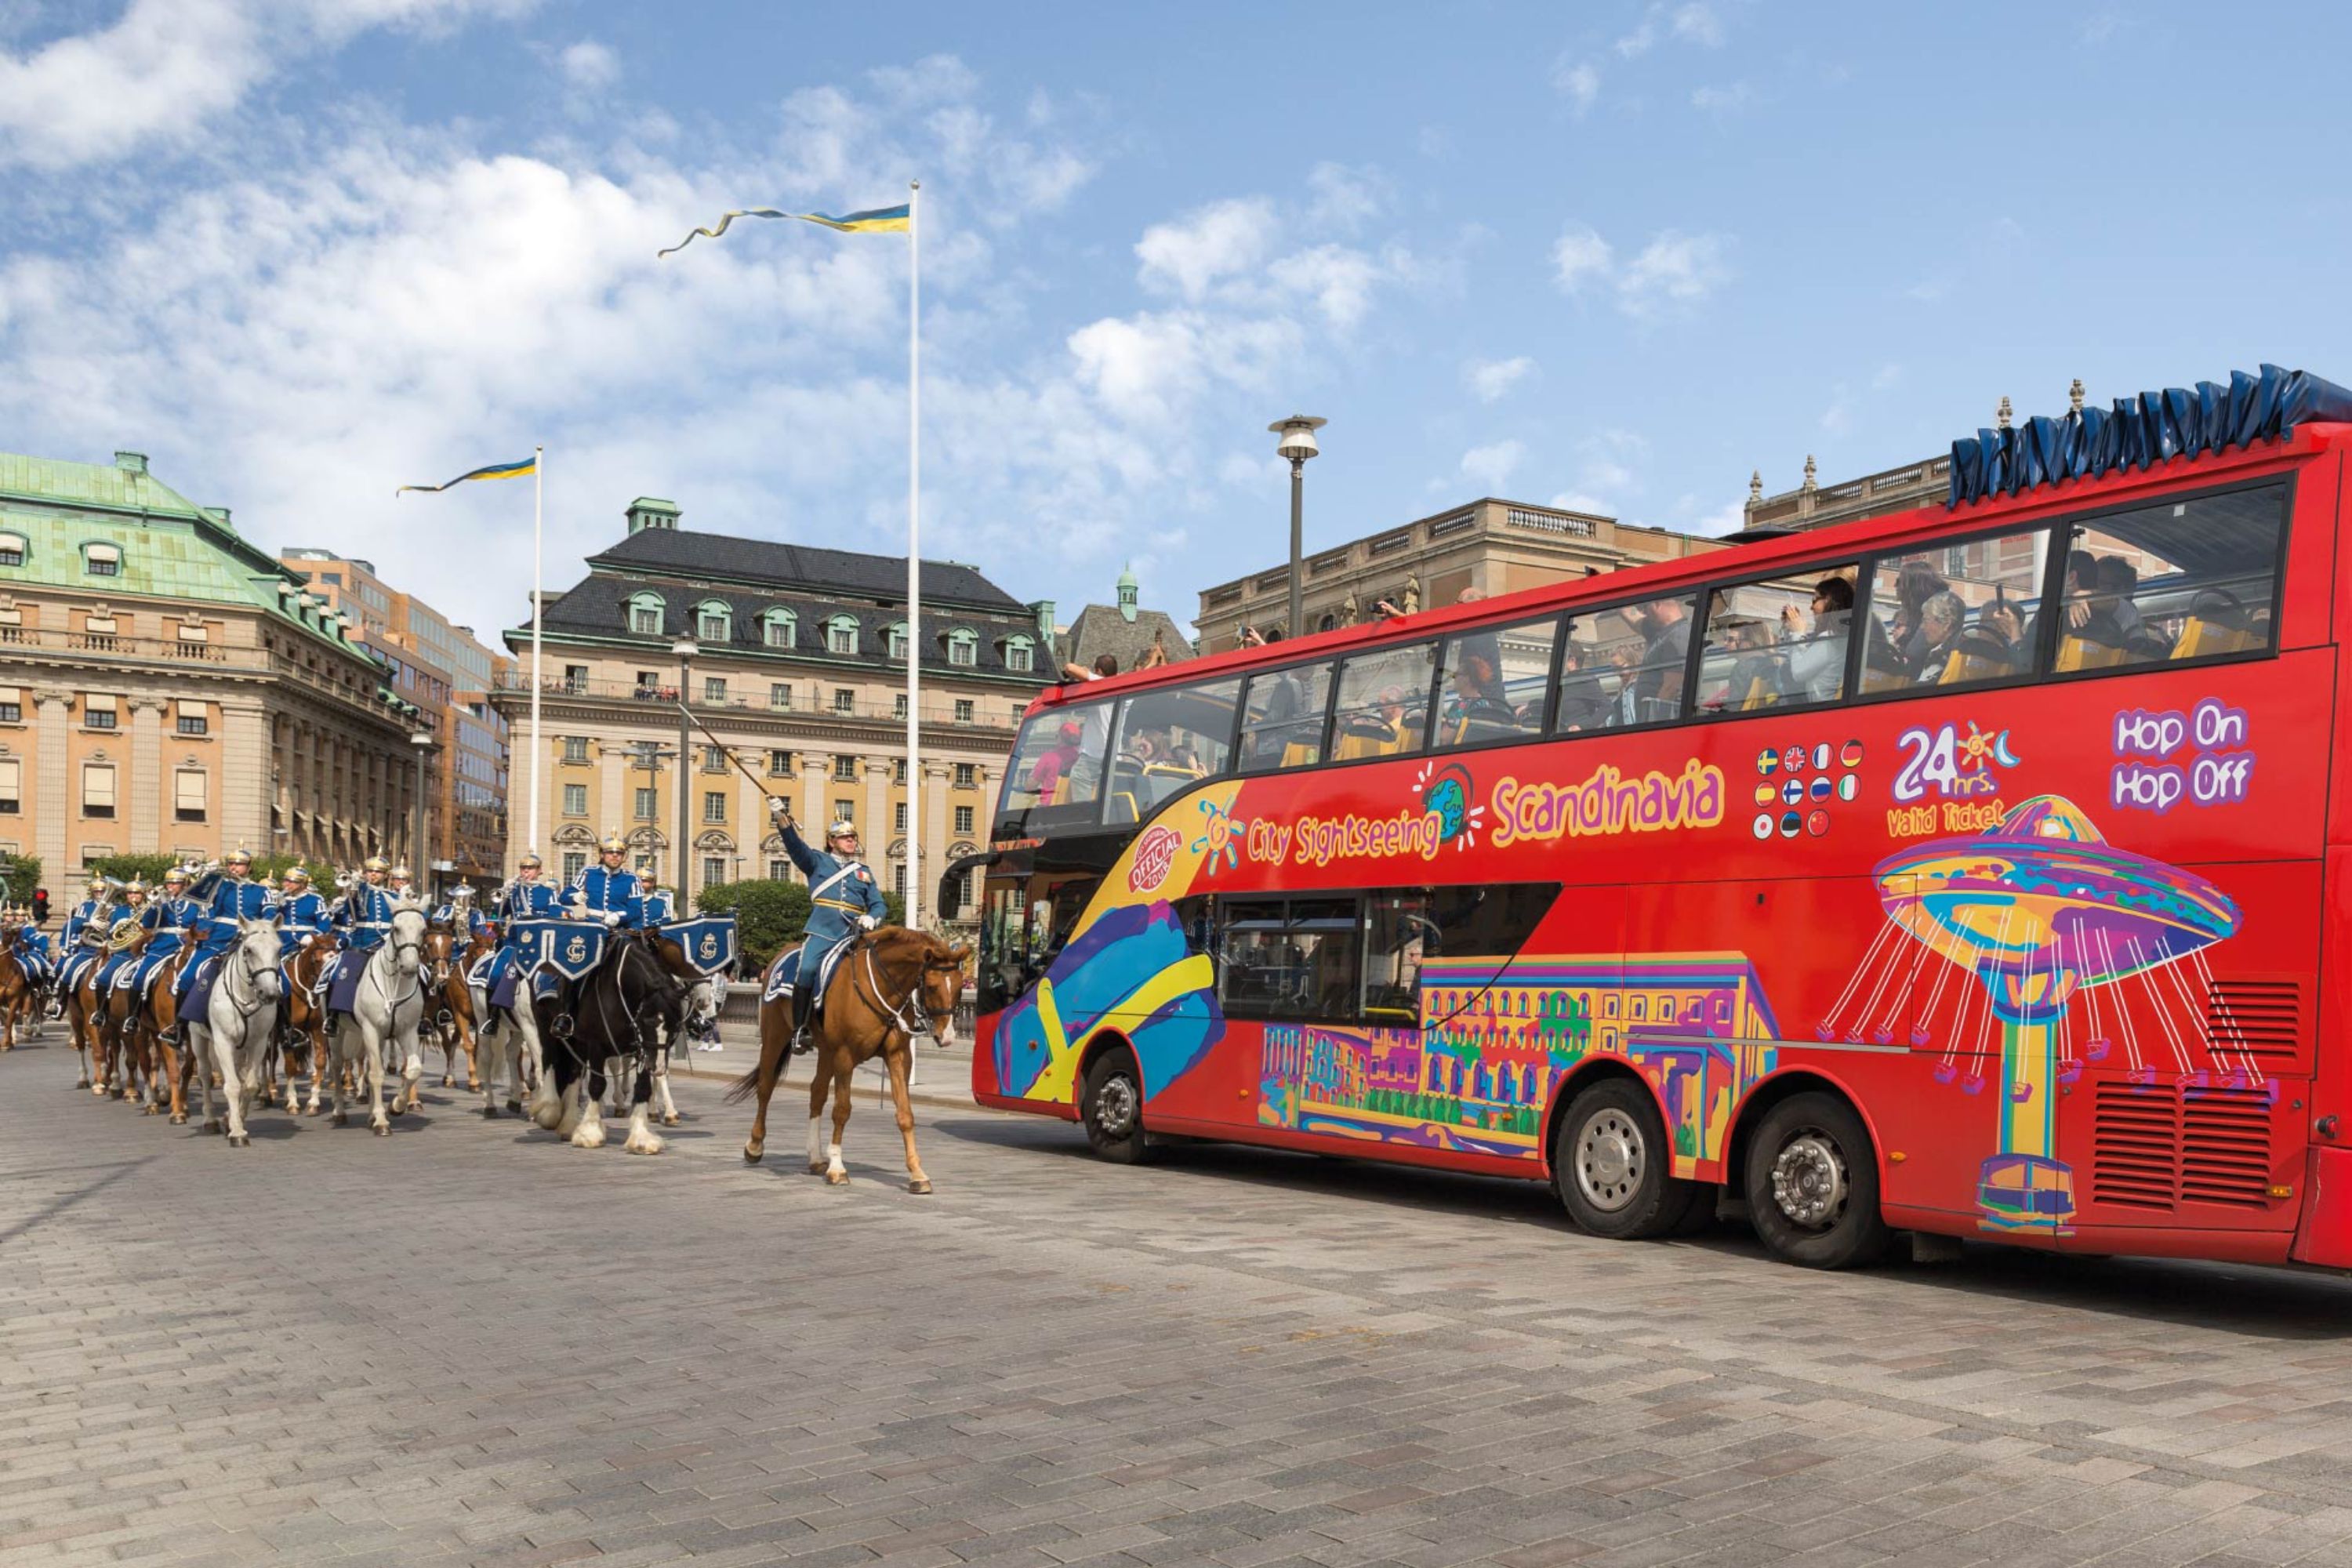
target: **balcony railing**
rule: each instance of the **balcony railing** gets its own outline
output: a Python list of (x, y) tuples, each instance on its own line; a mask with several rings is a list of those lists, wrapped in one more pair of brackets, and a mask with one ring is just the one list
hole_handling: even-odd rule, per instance
[[(729, 713), (781, 718), (904, 722), (907, 714), (893, 703), (854, 700), (845, 707), (828, 700), (817, 704), (780, 706), (766, 700), (754, 690), (714, 700), (698, 689), (686, 696), (689, 709), (708, 713)], [(569, 678), (555, 676), (542, 678), (540, 689), (546, 695), (645, 704), (649, 707), (673, 708), (681, 695), (676, 685), (642, 686), (632, 681), (595, 677)], [(928, 724), (1012, 730), (1018, 721), (1009, 710), (1013, 698), (1001, 699), (1008, 707), (1002, 718), (977, 710), (971, 718), (958, 718), (951, 701), (923, 704), (923, 721)], [(531, 688), (527, 674), (501, 675), (494, 689), (527, 695)]]

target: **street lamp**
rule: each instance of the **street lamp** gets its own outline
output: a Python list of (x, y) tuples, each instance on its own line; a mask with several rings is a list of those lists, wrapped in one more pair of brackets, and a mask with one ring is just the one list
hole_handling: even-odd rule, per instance
[(688, 864), (690, 733), (688, 704), (691, 699), (690, 683), (691, 664), (699, 650), (694, 638), (682, 637), (674, 642), (672, 651), (679, 660), (680, 675), (679, 691), (678, 773), (677, 788), (675, 870), (677, 899), (682, 906), (691, 909), (687, 869)]
[(428, 872), (425, 837), (426, 756), (435, 740), (429, 732), (421, 730), (411, 733), (409, 738), (415, 756), (414, 823), (411, 858), (416, 861), (420, 872)]
[(1268, 426), (1267, 430), (1278, 435), (1277, 455), (1288, 460), (1291, 467), (1290, 561), (1287, 635), (1295, 638), (1303, 633), (1303, 468), (1305, 461), (1319, 454), (1315, 432), (1328, 423), (1324, 418), (1295, 415)]

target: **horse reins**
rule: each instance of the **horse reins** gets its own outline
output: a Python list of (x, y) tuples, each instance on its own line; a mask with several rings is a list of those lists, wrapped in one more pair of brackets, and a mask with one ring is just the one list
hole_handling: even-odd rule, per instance
[[(909, 990), (895, 1007), (883, 1002), (884, 994), (874, 963), (874, 945), (870, 937), (860, 944), (870, 994), (869, 1003), (910, 1039), (919, 1037), (929, 1037), (934, 1035), (928, 1008), (917, 1005), (922, 989), (923, 976), (929, 967), (928, 959), (910, 985)], [(910, 1006), (915, 1012), (915, 1020), (911, 1025), (904, 1015)]]

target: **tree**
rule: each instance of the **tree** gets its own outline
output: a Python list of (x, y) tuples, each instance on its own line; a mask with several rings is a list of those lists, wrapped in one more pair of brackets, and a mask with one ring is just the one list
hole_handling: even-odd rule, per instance
[(155, 853), (152, 854), (120, 854), (102, 858), (89, 863), (94, 872), (128, 884), (135, 876), (152, 889), (159, 884), (163, 874), (177, 863), (174, 857)]
[(808, 888), (796, 882), (759, 879), (710, 885), (703, 889), (695, 900), (702, 914), (732, 913), (737, 919), (740, 949), (746, 962), (763, 967), (786, 945), (802, 938), (812, 907)]
[(4, 858), (9, 867), (5, 880), (0, 880), (0, 894), (5, 894), (5, 901), (16, 903), (28, 903), (36, 888), (41, 885), (43, 864), (38, 856), (13, 855)]

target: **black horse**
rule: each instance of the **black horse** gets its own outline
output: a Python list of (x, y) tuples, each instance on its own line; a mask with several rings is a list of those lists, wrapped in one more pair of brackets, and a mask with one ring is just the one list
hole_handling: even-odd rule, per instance
[(538, 1124), (568, 1138), (577, 1147), (600, 1147), (605, 1137), (599, 1104), (605, 1089), (605, 1061), (614, 1056), (635, 1058), (636, 1070), (626, 1148), (631, 1153), (658, 1154), (665, 1142), (648, 1125), (653, 1078), (661, 1053), (684, 1026), (685, 1007), (695, 976), (677, 947), (655, 932), (618, 931), (599, 966), (569, 992), (570, 1028), (558, 1034), (562, 1004), (553, 996), (536, 1003), (540, 1034), (547, 1058), (531, 1109)]

